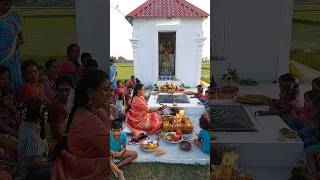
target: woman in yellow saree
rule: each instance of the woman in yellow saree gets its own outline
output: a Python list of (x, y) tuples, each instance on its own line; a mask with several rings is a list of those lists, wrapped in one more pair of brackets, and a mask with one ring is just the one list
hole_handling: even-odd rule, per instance
[(163, 122), (160, 115), (156, 112), (160, 111), (166, 107), (164, 106), (163, 106), (155, 108), (149, 108), (147, 103), (145, 99), (144, 98), (144, 85), (140, 83), (136, 85), (134, 89), (132, 101), (126, 113), (126, 124), (129, 129), (133, 132), (134, 136), (135, 137), (139, 136), (141, 133), (146, 132), (149, 134), (154, 134), (160, 131)]

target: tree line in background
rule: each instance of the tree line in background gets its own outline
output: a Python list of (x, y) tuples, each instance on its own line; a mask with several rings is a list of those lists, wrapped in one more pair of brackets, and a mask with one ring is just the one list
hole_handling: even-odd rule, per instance
[[(121, 56), (120, 56), (117, 58), (113, 56), (110, 57), (116, 60), (115, 61), (115, 62), (120, 63), (131, 63), (132, 61), (133, 60), (129, 60)], [(202, 61), (205, 62), (209, 62), (210, 60), (210, 58), (208, 57), (202, 58)]]
[(13, 0), (13, 2), (14, 4), (19, 6), (28, 5), (46, 6), (75, 6), (75, 0)]

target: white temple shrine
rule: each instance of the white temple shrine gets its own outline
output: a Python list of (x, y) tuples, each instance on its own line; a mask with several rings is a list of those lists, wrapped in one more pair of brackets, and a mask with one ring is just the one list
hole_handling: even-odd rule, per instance
[(130, 39), (133, 48), (134, 68), (134, 73), (145, 85), (150, 85), (159, 81), (172, 81), (176, 80), (182, 82), (186, 85), (195, 86), (199, 84), (201, 76), (202, 50), (206, 38), (203, 37), (202, 22), (210, 15), (194, 5), (184, 0), (148, 0), (127, 15), (127, 19), (133, 27), (132, 39)]

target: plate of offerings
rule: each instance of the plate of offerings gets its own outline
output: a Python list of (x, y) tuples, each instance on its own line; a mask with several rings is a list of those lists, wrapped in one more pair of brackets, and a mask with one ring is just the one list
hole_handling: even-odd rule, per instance
[(180, 143), (183, 139), (182, 132), (180, 130), (176, 130), (176, 132), (169, 132), (165, 134), (164, 138), (167, 142), (172, 143)]
[(150, 152), (156, 151), (156, 150), (159, 146), (158, 141), (154, 140), (148, 140), (150, 139), (146, 140), (140, 143), (140, 146), (143, 151)]
[(172, 83), (171, 84), (167, 83), (164, 85), (160, 86), (160, 92), (172, 93), (176, 93), (175, 92), (177, 88), (177, 86)]
[(260, 105), (266, 104), (272, 99), (268, 97), (263, 95), (240, 95), (242, 96), (238, 96), (236, 100), (237, 102), (245, 104)]
[(168, 132), (174, 132), (179, 129), (183, 134), (188, 134), (192, 133), (193, 129), (193, 127), (190, 118), (185, 115), (184, 114), (184, 109), (180, 109), (178, 114), (176, 115), (172, 115), (164, 116), (162, 117), (164, 122), (163, 123), (163, 131)]

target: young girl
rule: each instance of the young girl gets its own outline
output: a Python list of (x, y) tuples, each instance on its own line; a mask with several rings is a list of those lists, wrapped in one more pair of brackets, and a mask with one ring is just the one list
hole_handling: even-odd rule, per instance
[(290, 114), (293, 110), (301, 108), (301, 105), (297, 98), (299, 92), (298, 89), (298, 84), (295, 83), (295, 79), (291, 74), (287, 73), (279, 77), (279, 85), (280, 91), (279, 95), (280, 99), (278, 100), (274, 100), (269, 106), (269, 111), (258, 111), (257, 113), (262, 116), (267, 115), (279, 115), (286, 123), (288, 119), (290, 115)]
[(292, 111), (291, 115), (292, 116), (288, 118), (288, 122), (287, 123), (290, 128), (298, 131), (300, 136), (304, 142), (305, 146), (305, 147), (316, 144), (317, 142), (316, 138), (316, 134), (317, 130), (314, 117), (315, 107), (314, 109), (313, 101), (316, 97), (318, 93), (315, 93), (317, 92), (311, 90), (311, 91), (306, 92), (304, 95), (304, 107), (302, 108), (296, 109)]
[(197, 139), (194, 140), (195, 145), (196, 145), (205, 153), (209, 155), (210, 153), (210, 131), (209, 133), (210, 127), (210, 121), (207, 114), (203, 114), (199, 120), (201, 130), (200, 131)]
[(124, 94), (120, 93), (119, 95), (118, 93), (118, 97), (116, 101), (116, 113), (119, 114), (125, 114), (125, 105), (124, 107), (125, 102), (124, 98)]
[(120, 81), (117, 81), (117, 88), (116, 93), (118, 94), (122, 94), (120, 93), (124, 94), (124, 91), (122, 81), (118, 80)]
[(22, 105), (21, 111), (21, 115), (22, 121), (19, 128), (18, 147), (18, 160), (19, 174), (19, 178), (24, 179), (44, 179), (42, 180), (50, 179), (51, 175), (51, 167), (53, 166), (53, 162), (49, 162), (49, 147), (45, 139), (45, 133), (44, 126), (43, 122), (45, 122), (47, 118), (47, 114), (46, 107), (43, 101), (36, 97), (29, 99)]

